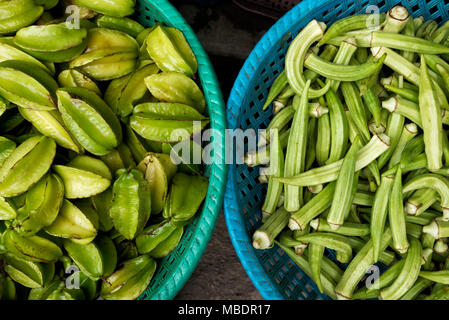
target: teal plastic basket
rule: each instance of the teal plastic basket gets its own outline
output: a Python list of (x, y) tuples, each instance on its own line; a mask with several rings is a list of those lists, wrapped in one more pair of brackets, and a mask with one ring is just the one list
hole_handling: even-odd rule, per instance
[[(262, 108), (274, 79), (284, 68), (285, 55), (292, 40), (305, 25), (314, 19), (324, 22), (328, 25), (342, 18), (356, 14), (365, 13), (368, 6), (377, 5), (381, 12), (386, 12), (392, 7), (399, 4), (405, 6), (414, 17), (422, 16), (427, 20), (431, 19), (440, 23), (449, 19), (449, 0), (410, 0), (406, 1), (392, 0), (304, 0), (282, 17), (262, 38), (246, 61), (236, 80), (227, 104), (227, 118), (229, 129), (266, 128), (273, 116), (271, 107), (263, 112)], [(320, 293), (312, 280), (300, 270), (286, 254), (277, 246), (265, 251), (252, 249), (251, 238), (254, 231), (261, 226), (261, 206), (266, 193), (266, 186), (258, 182), (259, 169), (241, 165), (230, 165), (229, 170), (224, 206), (225, 217), (231, 239), (243, 266), (256, 287), (265, 299), (298, 299), (305, 300), (328, 299), (328, 297)]]
[(175, 27), (183, 32), (198, 60), (198, 75), (205, 96), (212, 134), (211, 140), (214, 141), (214, 150), (210, 165), (206, 166), (206, 174), (209, 178), (209, 187), (205, 202), (193, 223), (187, 227), (180, 243), (172, 253), (159, 262), (157, 271), (149, 286), (139, 299), (149, 300), (157, 299), (164, 300), (173, 299), (189, 278), (197, 265), (208, 244), (220, 213), (225, 188), (226, 174), (226, 168), (224, 164), (225, 148), (225, 131), (226, 123), (223, 98), (220, 89), (214, 70), (207, 55), (195, 34), (178, 11), (167, 0), (138, 0), (136, 16), (138, 21), (146, 27), (150, 27), (156, 22), (162, 22), (169, 26)]

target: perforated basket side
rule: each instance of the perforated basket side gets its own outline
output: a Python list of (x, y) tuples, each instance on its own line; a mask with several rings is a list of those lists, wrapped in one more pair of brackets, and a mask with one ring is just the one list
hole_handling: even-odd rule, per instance
[[(387, 0), (330, 1), (304, 0), (282, 17), (264, 36), (256, 46), (244, 64), (235, 82), (227, 104), (227, 115), (228, 125), (230, 129), (266, 128), (273, 115), (270, 108), (262, 112), (262, 107), (274, 79), (284, 68), (285, 55), (291, 41), (304, 26), (313, 19), (325, 22), (328, 25), (343, 17), (364, 12), (369, 5), (377, 5), (383, 13), (395, 5), (402, 4), (415, 16), (419, 16), (439, 22), (446, 21), (449, 17), (449, 2), (442, 0), (429, 0), (425, 1), (411, 0), (407, 1)], [(257, 179), (259, 168), (250, 168), (243, 164), (236, 164), (229, 167), (227, 186), (224, 205), (225, 218), (232, 242), (246, 271), (256, 287), (265, 299), (327, 299), (326, 295), (321, 295), (312, 280), (308, 277), (276, 246), (269, 251), (254, 250), (251, 244), (251, 235), (261, 224), (261, 215), (260, 208), (266, 192), (266, 186), (259, 183)]]
[(137, 20), (148, 28), (158, 21), (177, 28), (183, 32), (193, 51), (198, 61), (198, 74), (205, 98), (212, 131), (211, 140), (214, 144), (211, 163), (206, 168), (206, 174), (209, 178), (209, 186), (206, 199), (195, 220), (186, 229), (180, 243), (176, 249), (159, 263), (157, 271), (149, 286), (139, 299), (173, 299), (187, 281), (197, 265), (210, 239), (220, 212), (224, 193), (227, 168), (224, 164), (225, 149), (224, 136), (226, 124), (223, 99), (215, 73), (207, 55), (193, 31), (176, 9), (167, 0), (139, 0), (137, 6)]

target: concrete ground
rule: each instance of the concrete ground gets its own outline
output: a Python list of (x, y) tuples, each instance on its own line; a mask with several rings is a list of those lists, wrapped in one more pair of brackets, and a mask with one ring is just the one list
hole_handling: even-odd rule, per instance
[[(248, 12), (239, 7), (229, 0), (223, 0), (211, 6), (200, 6), (193, 4), (185, 4), (185, 1), (172, 1), (193, 28), (208, 53), (213, 64), (221, 85), (225, 101), (226, 101), (235, 79), (245, 60), (257, 42), (276, 20)], [(223, 215), (221, 215), (218, 222), (210, 243), (203, 257), (192, 276), (185, 286), (178, 295), (176, 299), (262, 299), (245, 272), (236, 254), (229, 237)]]

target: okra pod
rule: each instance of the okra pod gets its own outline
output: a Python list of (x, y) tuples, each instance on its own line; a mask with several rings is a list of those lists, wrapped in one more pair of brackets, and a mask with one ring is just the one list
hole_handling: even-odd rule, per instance
[[(304, 65), (309, 69), (331, 80), (342, 81), (358, 81), (368, 77), (379, 70), (383, 64), (387, 56), (381, 56), (378, 60), (370, 61), (360, 65), (346, 65), (333, 63), (325, 60), (313, 53), (309, 52), (304, 61)], [(328, 87), (330, 82), (326, 83), (326, 88)]]
[(273, 177), (282, 177), (284, 169), (284, 157), (282, 148), (279, 141), (279, 134), (278, 130), (274, 130), (273, 138), (270, 147), (270, 169), (268, 181), (268, 188), (266, 196), (264, 203), (262, 207), (262, 212), (268, 214), (272, 214), (276, 210), (280, 195), (283, 191), (283, 184), (278, 181), (273, 180)]
[(392, 7), (388, 12), (385, 20), (382, 31), (396, 34), (400, 33), (404, 28), (410, 18), (410, 15), (408, 11), (405, 7), (397, 5), (397, 6)]
[(342, 102), (334, 91), (331, 88), (325, 95), (327, 104), (329, 109), (330, 129), (330, 136), (332, 137), (330, 143), (330, 153), (328, 158), (325, 164), (329, 164), (341, 159), (346, 151), (348, 141), (349, 129), (347, 120)]
[[(403, 34), (410, 36), (415, 36), (416, 28), (416, 26), (413, 20), (414, 19), (409, 18), (407, 22), (402, 32), (403, 32)], [(411, 62), (413, 62), (415, 58), (415, 54), (412, 52), (403, 50), (402, 53), (401, 53), (404, 58)]]
[(314, 232), (316, 233), (311, 233), (297, 238), (297, 240), (311, 243), (318, 244), (325, 247), (337, 251), (337, 260), (343, 263), (347, 263), (351, 259), (352, 253), (352, 249), (348, 241), (344, 236), (336, 234), (319, 232)]
[[(307, 259), (301, 256), (295, 254), (295, 252), (289, 248), (283, 245), (276, 241), (276, 243), (292, 260), (296, 264), (297, 264), (300, 269), (310, 277), (313, 276)], [(335, 287), (335, 283), (333, 279), (328, 275), (323, 272), (321, 274), (321, 279), (323, 290), (327, 295), (333, 299), (337, 298), (334, 291)]]
[(310, 266), (312, 277), (312, 278), (315, 282), (320, 292), (323, 293), (323, 290), (321, 280), (321, 272), (322, 260), (324, 253), (325, 247), (319, 244), (312, 242), (309, 245), (308, 254), (308, 258)]
[[(378, 261), (384, 264), (388, 266), (392, 265), (396, 260), (396, 258), (395, 253), (390, 251), (385, 250), (378, 256)], [(348, 240), (350, 244), (354, 251), (358, 252), (359, 251), (363, 248), (366, 243), (365, 241), (359, 238), (353, 237), (348, 237)]]
[(398, 95), (415, 103), (419, 103), (419, 97), (418, 92), (411, 89), (406, 88), (402, 88), (390, 85), (384, 85), (385, 89), (386, 89), (390, 92), (394, 93)]
[(307, 226), (311, 220), (315, 218), (328, 208), (330, 207), (335, 189), (335, 183), (330, 183), (318, 194), (314, 197), (308, 202), (298, 211), (291, 215), (289, 223), (289, 228), (292, 230), (304, 230)]
[(394, 176), (390, 175), (383, 175), (381, 181), (381, 183), (375, 195), (372, 210), (372, 218), (370, 226), (371, 232), (371, 237), (373, 242), (374, 260), (377, 262), (381, 253), (381, 249), (382, 237), (388, 212), (388, 206), (390, 197), (391, 189), (393, 185), (394, 180)]
[(377, 126), (381, 126), (381, 103), (379, 98), (370, 87), (364, 93), (362, 96), (365, 105), (370, 112), (374, 120), (374, 122)]
[[(309, 48), (315, 41), (320, 40), (323, 36), (326, 25), (313, 19), (295, 38), (289, 48), (286, 55), (285, 66), (286, 73), (289, 84), (296, 93), (297, 94), (302, 95), (306, 85), (306, 81), (303, 74), (303, 70), (305, 57)], [(312, 89), (309, 90), (308, 95), (310, 99), (317, 98), (325, 94), (331, 86), (329, 82), (326, 86), (318, 90)]]
[(368, 142), (370, 138), (370, 134), (367, 123), (367, 117), (365, 111), (365, 107), (360, 96), (360, 93), (354, 83), (347, 82), (343, 82), (341, 85), (341, 91), (351, 116), (357, 128), (361, 135), (362, 139), (362, 143)]
[(418, 278), (414, 285), (399, 299), (402, 300), (413, 300), (423, 291), (429, 287), (432, 283), (432, 281), (422, 278)]
[(253, 247), (257, 249), (267, 249), (272, 247), (274, 239), (276, 238), (287, 225), (289, 220), (290, 215), (284, 208), (280, 208), (270, 216), (267, 219), (264, 223), (253, 235)]
[(435, 43), (431, 41), (419, 38), (414, 36), (410, 36), (403, 34), (398, 34), (383, 32), (375, 31), (371, 33), (370, 43), (370, 47), (385, 47), (393, 49), (402, 50), (423, 54), (444, 54), (449, 53), (449, 47), (439, 44)]
[(389, 163), (388, 168), (392, 168), (393, 167), (401, 161), (402, 153), (405, 148), (407, 144), (411, 139), (417, 135), (418, 131), (417, 125), (413, 123), (409, 123), (404, 126), (400, 138), (391, 156)]
[(318, 43), (318, 47), (328, 42), (329, 40), (353, 30), (363, 29), (369, 27), (376, 27), (375, 25), (369, 26), (371, 21), (379, 21), (380, 24), (385, 21), (385, 14), (368, 14), (364, 15), (356, 15), (347, 17), (337, 21), (331, 25), (323, 37)]
[(406, 222), (408, 222), (416, 224), (423, 226), (425, 226), (431, 223), (439, 214), (435, 212), (431, 211), (426, 211), (417, 216), (406, 215)]
[[(310, 80), (308, 80), (304, 89), (304, 94), (300, 97), (296, 95), (292, 103), (298, 106), (292, 121), (292, 126), (288, 141), (285, 159), (284, 172), (284, 176), (287, 177), (301, 173), (304, 169), (305, 165), (305, 156), (307, 145), (308, 121), (308, 92), (310, 85)], [(302, 188), (297, 186), (285, 185), (285, 201), (284, 206), (288, 212), (293, 212), (298, 211), (303, 201), (302, 194)]]
[[(340, 46), (336, 55), (333, 61), (333, 63), (343, 65), (348, 65), (357, 50), (357, 45), (354, 38), (350, 38), (346, 40), (340, 45)], [(336, 93), (339, 87), (340, 83), (340, 82), (335, 80), (331, 80), (331, 89), (335, 91)]]
[(393, 113), (398, 113), (403, 116), (407, 118), (422, 128), (421, 116), (418, 104), (414, 102), (408, 100), (398, 95), (386, 100), (382, 101), (382, 107)]
[(434, 174), (428, 173), (430, 174), (424, 174), (416, 177), (407, 182), (404, 186), (403, 191), (405, 193), (412, 190), (420, 189), (425, 188), (429, 188), (435, 190), (439, 194), (440, 198), (440, 202), (443, 212), (443, 220), (449, 220), (449, 181), (441, 175)]
[(421, 244), (418, 239), (412, 238), (410, 240), (410, 247), (406, 256), (403, 268), (393, 283), (388, 287), (381, 290), (380, 295), (380, 299), (385, 300), (395, 300), (399, 299), (413, 286), (417, 279), (420, 274), (422, 249)]
[(318, 119), (317, 139), (316, 146), (316, 150), (315, 152), (317, 161), (320, 166), (324, 164), (328, 159), (331, 145), (331, 133), (330, 118), (329, 114), (325, 114)]
[(391, 113), (389, 119), (387, 126), (386, 134), (390, 139), (390, 143), (391, 147), (387, 150), (379, 157), (378, 161), (378, 165), (380, 169), (389, 161), (393, 153), (399, 142), (402, 132), (404, 125), (404, 118), (401, 114), (397, 113)]
[[(335, 288), (335, 292), (339, 300), (347, 300), (352, 299), (353, 293), (356, 287), (367, 271), (371, 265), (375, 263), (374, 258), (373, 249), (373, 245), (372, 240), (369, 240), (357, 254), (352, 260), (347, 267), (341, 279), (337, 284)], [(392, 238), (391, 232), (389, 228), (387, 228), (384, 233), (382, 239), (381, 247), (381, 251), (385, 250), (390, 243)]]
[(441, 270), (439, 271), (422, 271), (419, 273), (419, 277), (438, 283), (449, 285), (449, 270)]
[(406, 259), (403, 259), (397, 262), (387, 270), (377, 279), (372, 283), (370, 287), (366, 289), (367, 293), (382, 289), (392, 284), (397, 277), (400, 273), (403, 267), (405, 260)]
[(403, 205), (402, 190), (402, 172), (400, 168), (398, 168), (393, 183), (389, 201), (389, 217), (390, 225), (393, 237), (393, 246), (396, 250), (402, 254), (407, 252), (409, 245), (407, 238), (405, 216)]
[[(337, 179), (343, 160), (343, 159), (321, 167), (309, 170), (296, 176), (280, 178), (274, 178), (284, 183), (299, 186), (305, 186), (314, 185), (331, 182)], [(376, 159), (390, 147), (390, 140), (388, 136), (381, 134), (372, 137), (369, 143), (363, 147), (358, 152), (355, 170), (358, 171), (362, 169)]]
[(449, 223), (448, 221), (444, 221), (437, 219), (436, 219), (424, 227), (423, 228), (423, 232), (430, 235), (435, 239), (439, 239), (449, 237)]
[(342, 163), (336, 183), (332, 204), (326, 221), (330, 224), (332, 230), (337, 230), (343, 223), (346, 216), (349, 212), (356, 188), (357, 182), (355, 178), (355, 166), (357, 158), (357, 153), (361, 146), (359, 138), (356, 139), (350, 148)]
[(420, 78), (419, 103), (420, 112), (421, 116), (424, 135), (425, 151), (427, 159), (427, 166), (430, 171), (439, 170), (442, 166), (443, 145), (442, 138), (442, 122), (440, 105), (431, 79), (430, 78), (425, 60), (423, 56), (421, 56), (421, 71)]
[(408, 198), (405, 207), (405, 211), (408, 215), (417, 216), (424, 212), (426, 210), (434, 203), (438, 200), (437, 192), (432, 189), (419, 189), (413, 193), (413, 195)]
[(262, 108), (264, 111), (268, 107), (281, 92), (287, 87), (288, 83), (287, 77), (285, 73), (285, 70), (278, 75), (278, 76), (273, 83), (268, 94), (266, 101)]
[(360, 192), (356, 192), (353, 199), (353, 203), (354, 205), (365, 206), (371, 206), (373, 205), (374, 197), (371, 193), (364, 192), (362, 191), (358, 191)]
[(366, 236), (370, 234), (370, 228), (368, 224), (354, 223), (346, 222), (342, 225), (336, 230), (333, 230), (331, 225), (325, 220), (321, 218), (310, 221), (310, 226), (317, 231), (322, 232), (331, 232), (342, 235), (347, 236)]
[[(330, 61), (334, 59), (338, 51), (338, 47), (331, 45), (327, 45), (324, 49), (320, 55), (321, 58), (325, 60)], [(308, 69), (304, 71), (304, 76), (306, 80), (310, 80), (309, 79), (313, 81), (318, 75), (318, 74), (311, 70)]]

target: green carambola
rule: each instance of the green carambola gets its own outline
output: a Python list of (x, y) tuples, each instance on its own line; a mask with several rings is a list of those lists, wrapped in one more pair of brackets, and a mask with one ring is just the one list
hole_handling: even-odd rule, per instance
[(143, 229), (149, 218), (151, 213), (151, 194), (148, 182), (144, 178), (142, 173), (136, 169), (122, 169), (117, 172), (119, 176), (113, 186), (113, 197), (110, 211), (110, 215), (113, 221), (115, 228), (127, 239), (131, 240)]

